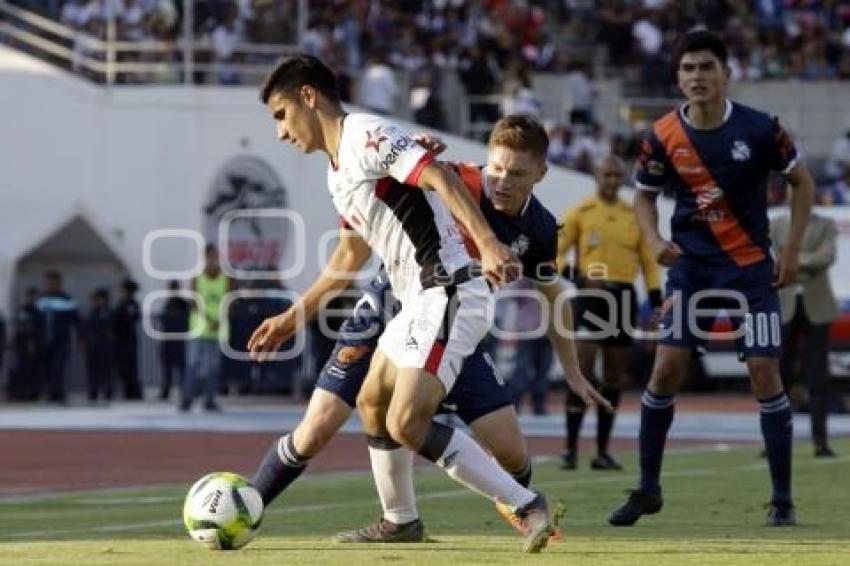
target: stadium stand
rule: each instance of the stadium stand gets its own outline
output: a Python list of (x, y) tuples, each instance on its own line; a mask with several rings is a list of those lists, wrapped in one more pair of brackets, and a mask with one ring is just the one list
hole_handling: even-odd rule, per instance
[[(730, 46), (732, 79), (740, 83), (844, 80), (850, 77), (850, 6), (843, 2), (811, 2), (799, 0), (680, 2), (657, 0), (591, 2), (587, 0), (437, 0), (417, 2), (222, 0), (13, 0), (1, 3), (7, 24), (0, 38), (99, 82), (136, 83), (254, 84), (274, 60), (299, 46), (327, 61), (342, 78), (344, 100), (362, 101), (359, 84), (376, 57), (386, 60), (389, 70), (385, 82), (395, 81), (394, 115), (481, 140), (502, 113), (521, 109), (546, 119), (554, 138), (551, 161), (581, 171), (590, 171), (597, 157), (609, 151), (632, 160), (642, 129), (674, 103), (669, 70), (672, 47), (680, 33), (700, 25), (719, 32)], [(821, 204), (840, 204), (845, 201), (840, 185), (843, 171), (825, 147), (844, 125), (828, 118), (820, 131), (802, 133), (819, 184)], [(194, 44), (180, 40), (191, 27)], [(801, 125), (817, 121), (802, 115)], [(814, 135), (824, 142), (812, 144)]]

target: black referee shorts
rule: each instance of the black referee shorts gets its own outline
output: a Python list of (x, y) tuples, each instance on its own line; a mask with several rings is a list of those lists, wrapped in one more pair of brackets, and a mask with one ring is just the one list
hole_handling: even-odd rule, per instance
[(578, 285), (578, 294), (573, 302), (575, 330), (580, 331), (577, 339), (595, 341), (602, 346), (630, 346), (633, 340), (632, 333), (638, 326), (636, 293), (633, 285), (629, 284), (601, 281), (589, 281), (583, 278)]

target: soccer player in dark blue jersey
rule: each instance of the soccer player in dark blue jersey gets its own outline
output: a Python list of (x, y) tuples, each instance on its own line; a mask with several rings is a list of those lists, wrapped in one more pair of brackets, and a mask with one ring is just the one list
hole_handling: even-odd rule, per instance
[[(651, 378), (642, 398), (640, 436), (640, 481), (627, 500), (608, 519), (613, 526), (632, 526), (642, 515), (657, 513), (662, 507), (660, 472), (665, 442), (674, 415), (674, 399), (694, 350), (702, 345), (718, 311), (725, 308), (732, 319), (738, 351), (748, 368), (752, 390), (760, 405), (760, 418), (773, 488), (767, 520), (767, 525), (792, 525), (796, 522), (791, 490), (792, 416), (788, 398), (781, 383), (778, 360), (781, 344), (781, 320), (776, 289), (794, 281), (800, 242), (809, 216), (813, 195), (813, 181), (788, 135), (771, 116), (729, 100), (725, 96), (729, 78), (726, 48), (719, 38), (707, 31), (694, 31), (682, 38), (677, 57), (678, 84), (687, 99), (683, 105), (656, 121), (641, 150), (636, 169), (637, 194), (634, 206), (640, 228), (661, 264), (669, 267), (665, 306), (659, 327), (659, 345)], [(777, 259), (771, 258), (765, 184), (771, 171), (779, 171), (792, 187), (790, 240)], [(671, 221), (671, 242), (659, 235), (655, 200), (660, 189), (672, 189), (676, 206)]]

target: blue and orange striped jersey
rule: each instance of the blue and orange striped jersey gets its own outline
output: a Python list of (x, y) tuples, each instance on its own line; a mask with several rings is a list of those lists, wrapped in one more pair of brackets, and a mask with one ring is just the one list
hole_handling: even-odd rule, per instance
[[(496, 210), (490, 201), (485, 168), (479, 165), (463, 163), (449, 163), (461, 179), (476, 203), (478, 203), (485, 219), (499, 240), (512, 248), (522, 265), (524, 276), (539, 282), (549, 282), (557, 278), (556, 261), (558, 228), (556, 219), (534, 195), (530, 196), (518, 215), (512, 216)], [(472, 257), (481, 258), (472, 238), (471, 238), (464, 227), (458, 223), (468, 252)]]
[(775, 118), (749, 107), (727, 100), (723, 124), (713, 130), (702, 130), (692, 127), (687, 117), (687, 103), (654, 122), (652, 130), (642, 144), (635, 172), (635, 183), (639, 189), (650, 190), (673, 189), (676, 209), (671, 219), (672, 239), (682, 248), (685, 258), (716, 264), (743, 267), (757, 263), (768, 257), (770, 246), (767, 210), (767, 184), (770, 170), (786, 174), (796, 165), (798, 154), (794, 144)]

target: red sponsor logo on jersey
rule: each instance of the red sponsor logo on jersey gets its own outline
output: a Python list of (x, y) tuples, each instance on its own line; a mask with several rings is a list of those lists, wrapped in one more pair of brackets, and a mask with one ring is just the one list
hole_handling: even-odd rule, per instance
[(376, 153), (380, 151), (380, 144), (388, 139), (388, 137), (382, 133), (382, 126), (378, 126), (374, 132), (367, 132), (367, 140), (365, 145), (365, 149), (373, 148), (376, 152)]

